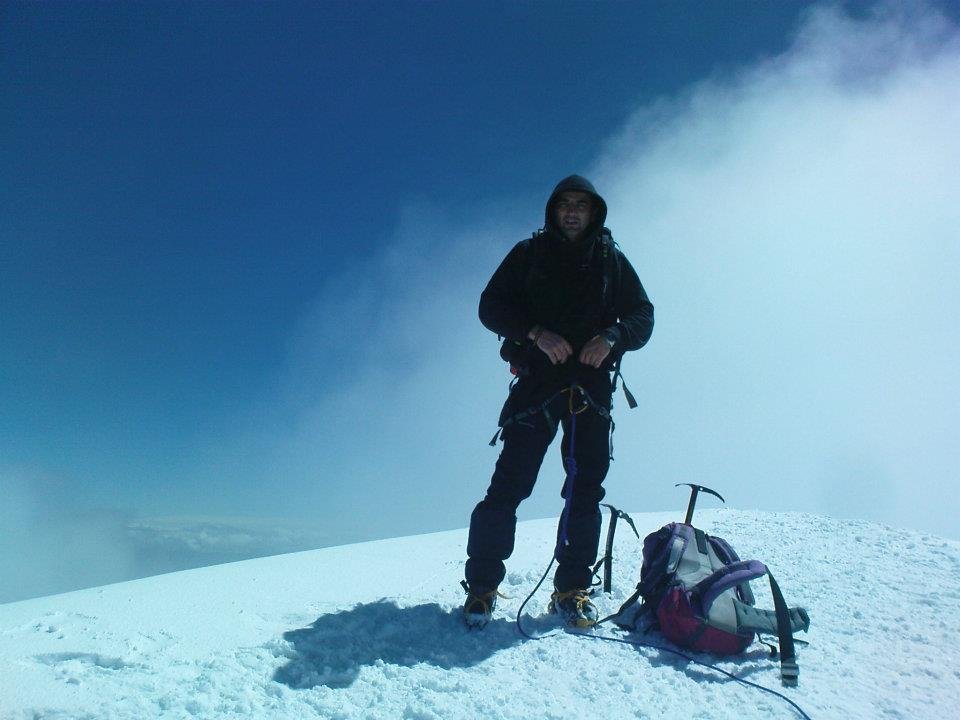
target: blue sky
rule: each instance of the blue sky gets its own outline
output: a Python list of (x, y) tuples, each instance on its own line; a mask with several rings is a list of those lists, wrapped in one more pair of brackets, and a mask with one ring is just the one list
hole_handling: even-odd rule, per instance
[[(4, 461), (74, 478), (101, 503), (115, 493), (136, 503), (138, 486), (173, 460), (191, 454), (205, 430), (214, 432), (269, 389), (284, 358), (286, 337), (306, 306), (345, 267), (363, 263), (390, 241), (405, 204), (425, 200), (469, 221), (499, 211), (505, 197), (537, 203), (555, 178), (585, 164), (637, 103), (670, 92), (719, 68), (783, 50), (801, 4), (742, 4), (721, 10), (714, 3), (616, 4), (358, 3), (13, 3), (4, 9), (2, 95), (6, 153), (2, 312), (4, 323), (2, 438)], [(324, 371), (336, 380), (365, 341), (363, 323), (343, 319), (344, 348), (331, 348)]]
[[(957, 345), (953, 288), (940, 274), (957, 249), (950, 210), (958, 182), (946, 124), (955, 98), (939, 79), (956, 56), (957, 5), (769, 2), (557, 3), (14, 3), (0, 9), (0, 474), (18, 517), (93, 515), (99, 524), (136, 516), (271, 516), (313, 520), (341, 537), (435, 530), (463, 525), (485, 485), (497, 453), (486, 447), (506, 385), (493, 339), (475, 321), (475, 298), (503, 253), (541, 222), (543, 201), (555, 181), (571, 172), (588, 173), (610, 197), (610, 224), (657, 304), (658, 324), (651, 347), (625, 367), (643, 408), (620, 424), (623, 481), (609, 491), (644, 510), (672, 507), (672, 482), (696, 481), (731, 488), (736, 506), (827, 511), (919, 526), (957, 474), (952, 442), (958, 379), (948, 359)], [(787, 225), (843, 255), (807, 273), (797, 243), (752, 247), (749, 239)], [(800, 332), (777, 336), (785, 320), (771, 309), (803, 295), (802, 279), (828, 290)], [(865, 400), (935, 377), (926, 409), (902, 403), (879, 411)], [(876, 214), (870, 200), (902, 211), (886, 246), (858, 234)], [(892, 285), (925, 305), (882, 314), (872, 297)], [(891, 343), (903, 354), (865, 373), (861, 349)], [(553, 475), (545, 471), (531, 516), (556, 512)], [(776, 371), (792, 358), (805, 364), (793, 395)], [(705, 344), (731, 338), (756, 351), (746, 360)], [(903, 512), (910, 476), (926, 491), (914, 512)], [(862, 178), (899, 175), (911, 182), (881, 187), (866, 193)], [(901, 123), (913, 146), (890, 149), (885, 132)], [(831, 399), (816, 417), (796, 407), (821, 393)], [(860, 127), (875, 128), (877, 146), (857, 145)], [(910, 212), (931, 225), (918, 244)], [(924, 527), (957, 536), (957, 525), (937, 520)], [(750, 177), (770, 184), (727, 196)], [(879, 487), (885, 503), (864, 502), (860, 493)], [(817, 434), (831, 421), (847, 442)], [(918, 341), (935, 337), (937, 352), (919, 351)], [(793, 497), (780, 484), (819, 490)], [(894, 281), (871, 271), (904, 270)], [(777, 425), (791, 412), (803, 425)], [(757, 201), (770, 186), (789, 189)], [(830, 326), (846, 312), (853, 326)], [(779, 462), (788, 477), (769, 479)], [(842, 213), (850, 227), (829, 226)], [(772, 341), (754, 348), (760, 330)], [(908, 396), (928, 398), (926, 384)]]
[[(3, 277), (4, 356), (3, 450), (8, 463), (39, 463), (58, 473), (79, 474), (86, 485), (127, 485), (130, 477), (190, 451), (200, 427), (221, 424), (268, 387), (284, 355), (284, 338), (303, 309), (342, 268), (363, 262), (390, 241), (403, 205), (423, 199), (471, 219), (499, 209), (477, 204), (495, 198), (539, 199), (554, 177), (585, 164), (636, 103), (671, 91), (720, 67), (781, 50), (795, 20), (798, 4), (766, 6), (742, 2), (736, 12), (691, 3), (671, 7), (627, 4), (297, 3), (13, 4), (4, 9), (2, 96), (6, 151)], [(363, 329), (344, 322), (346, 344), (363, 343)], [(344, 370), (334, 351), (328, 361), (333, 374)], [(119, 441), (129, 452), (108, 451)]]

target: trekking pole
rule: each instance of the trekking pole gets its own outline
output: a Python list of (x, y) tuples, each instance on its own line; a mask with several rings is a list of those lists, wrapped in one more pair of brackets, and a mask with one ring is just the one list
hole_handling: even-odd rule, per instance
[(725, 503), (724, 499), (720, 494), (713, 490), (704, 486), (688, 483), (677, 483), (675, 487), (685, 485), (692, 488), (684, 524), (691, 525), (694, 511), (699, 492), (703, 491), (715, 496)]

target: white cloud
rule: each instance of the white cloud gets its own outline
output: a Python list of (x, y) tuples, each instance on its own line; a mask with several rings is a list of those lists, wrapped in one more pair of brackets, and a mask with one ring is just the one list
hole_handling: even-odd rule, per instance
[(955, 430), (960, 420), (960, 377), (955, 359), (960, 348), (960, 290), (953, 276), (960, 263), (960, 46), (956, 30), (932, 13), (880, 11), (870, 20), (854, 21), (827, 7), (813, 11), (790, 52), (734, 77), (703, 82), (681, 98), (639, 112), (598, 162), (598, 180), (608, 191), (612, 224), (622, 245), (634, 259), (657, 307), (658, 325), (650, 347), (626, 365), (643, 398), (643, 412), (622, 425), (621, 458), (644, 478), (627, 503), (636, 507), (649, 488), (656, 507), (664, 505), (663, 480), (696, 481), (726, 489), (736, 505), (803, 509), (873, 518), (958, 536), (958, 502), (948, 495), (960, 466)]
[(61, 476), (34, 468), (4, 466), (0, 468), (0, 597), (0, 603), (129, 579), (133, 571), (133, 556), (125, 538), (126, 512), (108, 508), (76, 510), (76, 489)]

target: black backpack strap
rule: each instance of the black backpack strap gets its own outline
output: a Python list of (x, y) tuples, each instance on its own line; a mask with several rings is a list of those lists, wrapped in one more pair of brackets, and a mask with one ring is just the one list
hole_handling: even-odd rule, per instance
[(647, 603), (643, 602), (637, 611), (629, 620), (619, 617), (625, 612), (641, 598), (642, 592), (639, 583), (634, 593), (624, 601), (619, 609), (615, 612), (598, 620), (596, 625), (600, 625), (614, 619), (614, 623), (623, 629), (631, 631), (637, 630), (637, 622), (643, 615), (648, 614), (651, 610)]
[(774, 604), (774, 611), (757, 609), (738, 600), (733, 600), (739, 630), (758, 633), (775, 633), (778, 639), (782, 682), (785, 686), (794, 687), (799, 684), (799, 667), (796, 660), (795, 643), (803, 641), (794, 640), (793, 633), (799, 631), (804, 632), (809, 629), (810, 620), (807, 611), (801, 607), (789, 608), (775, 579), (767, 567), (766, 574), (769, 581)]
[[(603, 294), (606, 311), (612, 315), (615, 315), (615, 304), (621, 281), (621, 270), (620, 255), (609, 228), (603, 227), (600, 237), (603, 271)], [(630, 409), (636, 408), (638, 404), (634, 396), (625, 383), (621, 371), (622, 355), (613, 364), (613, 375), (612, 392), (616, 392), (618, 379), (623, 385), (624, 394)]]
[(614, 372), (612, 382), (612, 393), (616, 392), (618, 378), (623, 385), (624, 394), (630, 409), (635, 409), (638, 405), (637, 401), (632, 393), (628, 388), (622, 375), (620, 368), (622, 357), (617, 359), (613, 366)]
[(600, 247), (602, 271), (602, 290), (604, 309), (609, 312), (614, 309), (616, 295), (619, 288), (619, 256), (617, 255), (615, 243), (608, 228), (604, 227), (601, 231), (600, 238)]
[(796, 657), (789, 610), (779, 587), (773, 575), (768, 571), (767, 575), (769, 579), (772, 593), (777, 621), (781, 668), (781, 680), (784, 686), (793, 687), (797, 686), (799, 681), (799, 668)]

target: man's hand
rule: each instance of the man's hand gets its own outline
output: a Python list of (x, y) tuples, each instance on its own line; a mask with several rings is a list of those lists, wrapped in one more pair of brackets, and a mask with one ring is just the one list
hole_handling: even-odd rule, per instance
[(528, 336), (542, 352), (544, 352), (554, 365), (563, 363), (572, 355), (573, 350), (569, 342), (559, 335), (549, 330), (538, 326), (532, 329)]
[(579, 357), (579, 361), (584, 364), (595, 368), (599, 368), (609, 355), (611, 350), (611, 346), (607, 340), (599, 335), (597, 335), (587, 342), (582, 349)]

